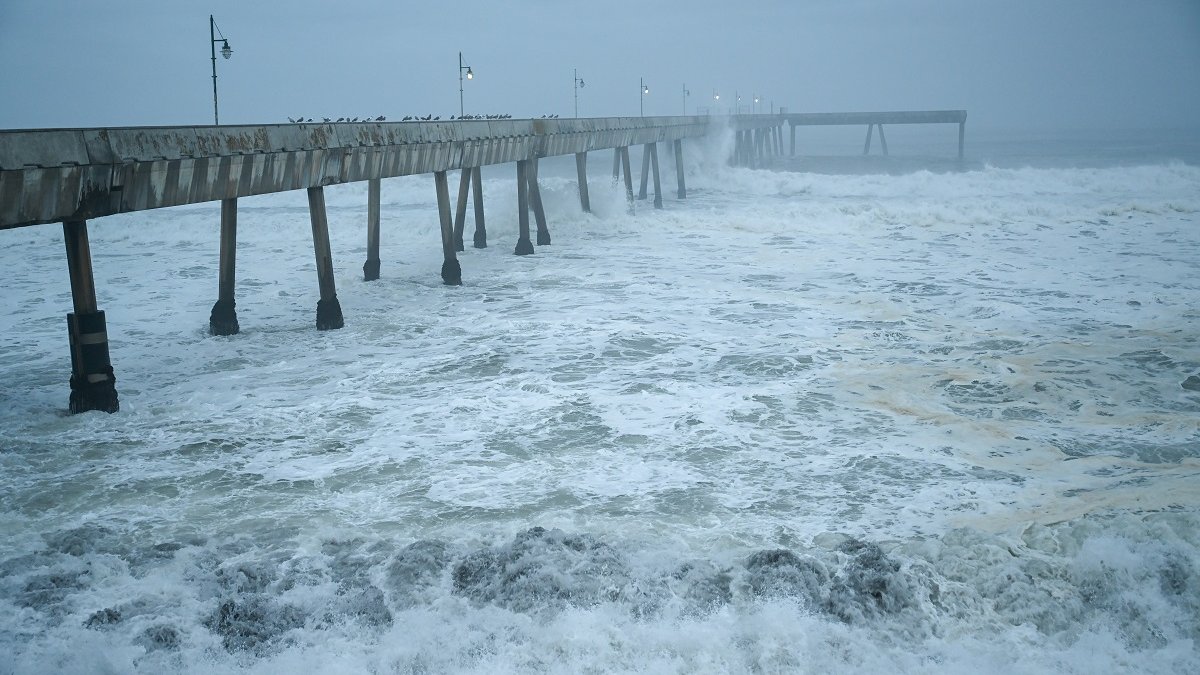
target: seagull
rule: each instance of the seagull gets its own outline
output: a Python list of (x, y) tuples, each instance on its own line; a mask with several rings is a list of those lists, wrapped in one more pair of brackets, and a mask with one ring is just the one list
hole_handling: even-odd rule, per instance
[(401, 121), (409, 121), (413, 118), (412, 117), (407, 115), (403, 117)]
[(386, 117), (381, 115), (382, 116), (378, 116), (375, 121), (385, 121), (386, 119)]
[(290, 117), (286, 118), (288, 119), (289, 123), (294, 123), (297, 121)]
[(351, 120), (348, 121), (352, 122), (357, 122), (359, 121), (357, 117), (356, 117)]
[(329, 123), (331, 121), (330, 118), (326, 117), (322, 119), (325, 123)]
[(309, 123), (313, 122), (313, 119), (311, 118), (306, 119), (308, 120), (304, 120)]

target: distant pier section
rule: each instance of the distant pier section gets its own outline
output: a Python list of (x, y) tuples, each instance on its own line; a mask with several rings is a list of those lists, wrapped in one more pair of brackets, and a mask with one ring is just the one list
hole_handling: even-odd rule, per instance
[(874, 129), (878, 129), (880, 144), (884, 155), (888, 154), (886, 138), (883, 129), (883, 125), (910, 124), (934, 124), (945, 123), (958, 124), (958, 159), (964, 159), (965, 124), (967, 115), (966, 110), (940, 110), (936, 111), (849, 112), (811, 113), (784, 114), (780, 115), (790, 126), (790, 155), (796, 155), (796, 126), (850, 126), (867, 125), (867, 132), (863, 154), (869, 154)]

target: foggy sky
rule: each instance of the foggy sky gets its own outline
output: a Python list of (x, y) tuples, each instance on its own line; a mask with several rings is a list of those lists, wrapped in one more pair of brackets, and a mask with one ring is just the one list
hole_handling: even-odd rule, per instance
[(1, 0), (0, 10), (0, 128), (212, 124), (212, 88), (208, 17), (211, 12), (234, 52), (231, 60), (217, 59), (222, 124), (286, 122), (286, 117), (349, 117), (459, 114), (458, 51), (477, 76), (464, 85), (467, 112), (573, 116), (572, 68), (587, 82), (579, 92), (579, 116), (638, 115), (640, 76), (652, 90), (644, 99), (646, 115), (694, 114), (706, 107), (727, 108), (737, 90), (748, 113), (752, 94), (761, 96), (760, 112), (772, 104), (800, 112), (932, 109), (966, 109), (973, 128), (1097, 129), (1200, 127), (1200, 0), (748, 0), (592, 0), (465, 0), (413, 2), (390, 0), (292, 0), (284, 2), (141, 0)]

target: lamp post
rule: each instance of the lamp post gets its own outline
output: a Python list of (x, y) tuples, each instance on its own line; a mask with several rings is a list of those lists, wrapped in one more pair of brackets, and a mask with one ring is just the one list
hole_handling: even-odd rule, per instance
[(757, 105), (760, 101), (760, 97), (755, 94), (752, 99), (753, 103), (752, 104), (752, 113), (756, 114), (756, 109)]
[(458, 54), (458, 62), (460, 85), (460, 119), (464, 113), (463, 98), (463, 74), (465, 70), (466, 79), (473, 79), (473, 71), (469, 65), (464, 66), (461, 50)]
[(642, 78), (639, 78), (640, 85), (639, 88), (640, 93), (639, 98), (639, 112), (640, 116), (644, 116), (644, 96), (649, 93), (649, 89)]
[[(232, 51), (226, 39), (216, 26), (213, 16), (210, 14), (210, 46), (212, 66), (213, 93), (214, 105), (214, 125), (219, 126), (217, 87), (216, 58), (216, 48), (215, 46), (218, 41), (222, 42), (221, 54), (226, 60), (231, 57)], [(215, 35), (221, 34), (219, 40)]]
[(682, 88), (683, 111), (683, 115), (686, 116), (687, 114), (687, 99), (690, 95), (690, 92), (687, 88), (685, 83)]
[(735, 89), (734, 110), (734, 114), (740, 114), (740, 102), (742, 98), (739, 93)]
[(575, 114), (575, 118), (578, 118), (578, 89), (585, 86), (584, 80), (577, 75), (577, 69), (573, 69)]

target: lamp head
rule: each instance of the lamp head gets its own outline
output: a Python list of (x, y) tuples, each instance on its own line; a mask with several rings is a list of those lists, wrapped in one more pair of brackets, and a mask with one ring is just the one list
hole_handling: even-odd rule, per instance
[(466, 78), (469, 80), (473, 79), (473, 73), (472, 69), (468, 66), (466, 73)]
[(223, 40), (223, 45), (220, 51), (225, 59), (231, 58), (232, 50), (229, 45), (227, 40)]
[(642, 89), (642, 93), (644, 94), (648, 94), (649, 93), (649, 89), (647, 85), (643, 85)]
[(578, 84), (580, 88), (586, 87), (583, 79), (581, 77), (578, 81)]

